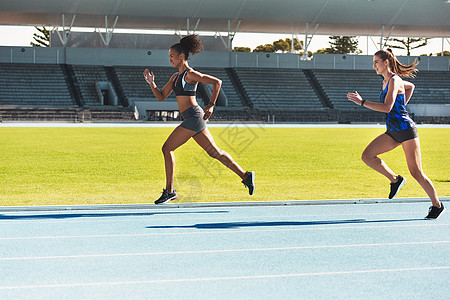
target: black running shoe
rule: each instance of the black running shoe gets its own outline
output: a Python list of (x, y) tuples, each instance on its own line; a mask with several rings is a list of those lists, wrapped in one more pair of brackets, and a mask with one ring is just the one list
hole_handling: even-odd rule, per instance
[(432, 205), (429, 209), (429, 212), (425, 219), (437, 219), (441, 214), (441, 213), (445, 211), (445, 209), (443, 204), (441, 201), (441, 206), (440, 208), (433, 206)]
[(161, 196), (158, 200), (155, 201), (155, 204), (163, 204), (175, 199), (178, 197), (175, 190), (171, 193), (170, 193), (165, 189), (163, 189), (163, 192)]
[(242, 182), (245, 186), (249, 188), (249, 194), (252, 195), (255, 189), (255, 182), (254, 184), (255, 176), (255, 172), (253, 171), (251, 172), (246, 172), (247, 176), (248, 177), (244, 180), (242, 180)]
[(398, 174), (397, 181), (393, 183), (390, 183), (390, 190), (389, 199), (393, 199), (398, 193), (398, 192), (403, 185), (405, 184), (406, 180), (405, 178)]

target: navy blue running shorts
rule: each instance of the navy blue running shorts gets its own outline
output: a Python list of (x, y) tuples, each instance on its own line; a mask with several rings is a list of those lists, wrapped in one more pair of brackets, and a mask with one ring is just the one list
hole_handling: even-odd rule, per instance
[(182, 119), (183, 117), (183, 121), (180, 125), (180, 126), (189, 130), (195, 131), (196, 133), (197, 134), (206, 128), (206, 122), (207, 121), (203, 120), (204, 113), (203, 109), (200, 106), (196, 105), (198, 106), (193, 106), (187, 109), (181, 113)]
[(418, 138), (418, 132), (416, 127), (412, 127), (404, 130), (398, 131), (392, 130), (394, 131), (386, 131), (387, 136), (388, 135), (396, 141), (396, 142), (401, 143), (411, 139)]

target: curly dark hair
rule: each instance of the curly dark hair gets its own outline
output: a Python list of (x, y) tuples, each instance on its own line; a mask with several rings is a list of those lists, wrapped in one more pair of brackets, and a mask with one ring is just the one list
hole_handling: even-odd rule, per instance
[(181, 39), (179, 43), (172, 45), (170, 48), (176, 50), (179, 54), (183, 53), (185, 55), (186, 61), (189, 57), (189, 54), (192, 53), (192, 56), (193, 55), (202, 51), (204, 47), (202, 41), (198, 39), (198, 35), (194, 34), (185, 37)]

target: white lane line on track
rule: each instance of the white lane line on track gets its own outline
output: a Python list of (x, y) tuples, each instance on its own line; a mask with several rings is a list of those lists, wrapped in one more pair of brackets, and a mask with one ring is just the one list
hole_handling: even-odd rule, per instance
[(107, 257), (125, 257), (142, 256), (165, 255), (201, 254), (222, 253), (256, 252), (275, 251), (290, 251), (294, 250), (317, 249), (349, 248), (366, 247), (380, 247), (399, 246), (422, 245), (450, 244), (450, 241), (429, 241), (427, 242), (415, 242), (393, 243), (382, 243), (360, 244), (334, 245), (306, 246), (283, 247), (269, 248), (232, 249), (201, 250), (177, 251), (154, 252), (140, 253), (128, 253), (106, 254), (97, 254), (75, 255), (54, 256), (32, 257), (20, 257), (0, 258), (0, 261), (9, 261), (32, 260), (66, 259), (100, 258)]
[(99, 282), (77, 283), (58, 284), (38, 285), (8, 286), (0, 287), (0, 290), (13, 290), (36, 289), (66, 288), (87, 287), (110, 286), (127, 285), (150, 284), (175, 283), (198, 282), (218, 281), (239, 280), (245, 280), (266, 279), (270, 278), (274, 279), (281, 278), (291, 278), (300, 277), (321, 276), (348, 275), (362, 274), (379, 273), (402, 272), (430, 271), (449, 270), (450, 266), (441, 266), (437, 267), (406, 268), (388, 269), (358, 270), (345, 271), (327, 272), (302, 273), (286, 274), (252, 275), (248, 276), (212, 277), (208, 278), (187, 278), (173, 279), (151, 280), (132, 281), (112, 282)]
[[(298, 231), (327, 230), (365, 229), (390, 228), (421, 227), (419, 228), (430, 227), (439, 227), (450, 226), (450, 224), (444, 224), (436, 223), (434, 224), (421, 224), (399, 225), (385, 225), (377, 226), (379, 225), (355, 226), (322, 227), (294, 228), (272, 229), (254, 229), (250, 230), (228, 229), (221, 229), (200, 231), (178, 232), (143, 233), (141, 234), (115, 234), (93, 235), (62, 236), (41, 236), (19, 237), (0, 237), (0, 241), (27, 240), (59, 239), (70, 239), (105, 238), (134, 237), (157, 236), (195, 235), (210, 234), (233, 234), (250, 233), (273, 232)], [(316, 225), (301, 225), (304, 226), (318, 226)], [(322, 224), (319, 226), (325, 226), (328, 224)], [(189, 226), (190, 229), (193, 229)], [(181, 225), (182, 229), (183, 225)]]

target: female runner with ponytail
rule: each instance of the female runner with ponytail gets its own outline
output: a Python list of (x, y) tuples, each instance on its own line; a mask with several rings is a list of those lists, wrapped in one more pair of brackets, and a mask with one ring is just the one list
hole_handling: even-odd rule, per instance
[(415, 87), (412, 83), (402, 80), (399, 76), (410, 78), (415, 77), (416, 67), (418, 63), (416, 59), (411, 65), (404, 65), (399, 62), (393, 53), (391, 49), (377, 51), (373, 58), (373, 67), (378, 75), (382, 75), (384, 79), (382, 89), (380, 93), (380, 102), (370, 102), (365, 100), (356, 92), (347, 94), (348, 99), (357, 104), (373, 110), (386, 113), (386, 121), (387, 131), (373, 140), (366, 148), (362, 155), (362, 159), (367, 165), (383, 175), (391, 181), (391, 185), (389, 199), (394, 198), (405, 182), (405, 178), (393, 172), (377, 155), (390, 151), (401, 145), (405, 154), (409, 170), (412, 175), (422, 187), (429, 197), (432, 203), (426, 219), (436, 219), (444, 210), (444, 206), (439, 200), (437, 193), (430, 179), (423, 173), (422, 168), (420, 146), (417, 130), (414, 122), (407, 113), (406, 106), (413, 93)]
[[(173, 45), (169, 51), (169, 60), (173, 67), (178, 69), (178, 73), (173, 74), (166, 85), (161, 90), (155, 85), (155, 75), (146, 68), (144, 72), (144, 78), (150, 86), (153, 93), (159, 101), (164, 101), (173, 90), (176, 95), (178, 105), (183, 121), (170, 135), (165, 142), (162, 148), (165, 162), (166, 180), (166, 186), (160, 198), (154, 204), (161, 204), (176, 199), (178, 196), (173, 188), (175, 164), (174, 150), (188, 141), (191, 137), (212, 157), (218, 160), (238, 175), (242, 180), (245, 186), (249, 188), (249, 194), (252, 195), (255, 187), (254, 182), (255, 175), (254, 172), (245, 172), (232, 158), (229, 154), (217, 147), (211, 134), (206, 126), (206, 122), (212, 114), (222, 83), (220, 79), (196, 71), (189, 67), (188, 62), (189, 54), (195, 54), (203, 50), (203, 46), (197, 35), (190, 35), (181, 39), (179, 43)], [(196, 98), (196, 91), (198, 82), (213, 85), (212, 95), (209, 104), (202, 110), (198, 105)]]

